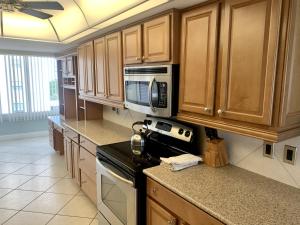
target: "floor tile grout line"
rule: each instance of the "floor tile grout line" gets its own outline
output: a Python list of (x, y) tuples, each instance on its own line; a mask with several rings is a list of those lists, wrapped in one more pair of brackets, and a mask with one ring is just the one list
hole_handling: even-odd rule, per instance
[[(17, 214), (21, 211), (15, 210), (16, 212), (12, 215), (6, 220), (2, 223), (0, 224), (2, 225), (6, 223), (7, 222)], [(7, 208), (6, 210), (8, 210)]]

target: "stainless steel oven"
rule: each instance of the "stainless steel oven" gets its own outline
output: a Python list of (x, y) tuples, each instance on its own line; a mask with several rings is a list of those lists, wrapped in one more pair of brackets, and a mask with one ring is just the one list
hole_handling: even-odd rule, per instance
[(99, 216), (102, 220), (101, 224), (116, 225), (137, 225), (137, 190), (134, 186), (134, 183), (132, 177), (113, 164), (113, 163), (106, 159), (97, 157), (96, 161), (97, 169), (97, 207), (99, 211)]
[(175, 114), (178, 108), (178, 82), (179, 72), (178, 65), (160, 65), (158, 66), (149, 66), (127, 67), (124, 68), (124, 79), (125, 101), (125, 106), (130, 109), (143, 113), (156, 116), (163, 117), (170, 117)]

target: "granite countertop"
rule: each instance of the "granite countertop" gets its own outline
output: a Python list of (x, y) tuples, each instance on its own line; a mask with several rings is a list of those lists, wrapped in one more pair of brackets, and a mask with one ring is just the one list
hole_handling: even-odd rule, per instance
[(162, 165), (144, 170), (144, 173), (151, 178), (160, 183), (188, 201), (192, 203), (224, 223), (230, 225), (300, 225), (300, 190), (256, 174), (231, 165), (221, 168), (212, 168), (202, 164), (201, 165), (189, 168), (185, 170), (175, 172), (171, 172), (166, 165)]
[(130, 140), (132, 133), (130, 129), (114, 123), (106, 120), (94, 120), (84, 121), (66, 120), (63, 125), (73, 130), (88, 139), (92, 142), (98, 145), (103, 145)]
[(61, 117), (62, 116), (57, 115), (55, 116), (48, 116), (48, 120), (49, 119), (57, 125), (62, 128), (64, 128), (64, 123), (63, 125), (64, 121)]

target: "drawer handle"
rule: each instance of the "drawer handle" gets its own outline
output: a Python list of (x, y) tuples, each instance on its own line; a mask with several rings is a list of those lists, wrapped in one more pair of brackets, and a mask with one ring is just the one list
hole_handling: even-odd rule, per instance
[(155, 194), (157, 193), (157, 188), (154, 187), (152, 190), (152, 193)]
[(80, 158), (80, 161), (84, 161), (86, 159), (84, 158)]
[(221, 115), (225, 112), (221, 109), (220, 109), (217, 111), (219, 115)]
[(88, 182), (86, 181), (81, 181), (81, 184), (86, 184)]
[(212, 110), (209, 108), (205, 107), (204, 110), (206, 112), (210, 112)]

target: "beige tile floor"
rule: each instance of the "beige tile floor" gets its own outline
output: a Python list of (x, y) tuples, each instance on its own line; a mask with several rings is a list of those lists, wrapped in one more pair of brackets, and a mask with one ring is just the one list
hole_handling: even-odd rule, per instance
[(0, 224), (7, 225), (88, 225), (98, 225), (96, 217), (97, 211), (93, 203), (81, 192), (79, 187), (67, 174), (64, 162), (64, 157), (57, 154), (52, 150), (48, 143), (48, 137), (38, 137), (19, 140), (0, 142)]

